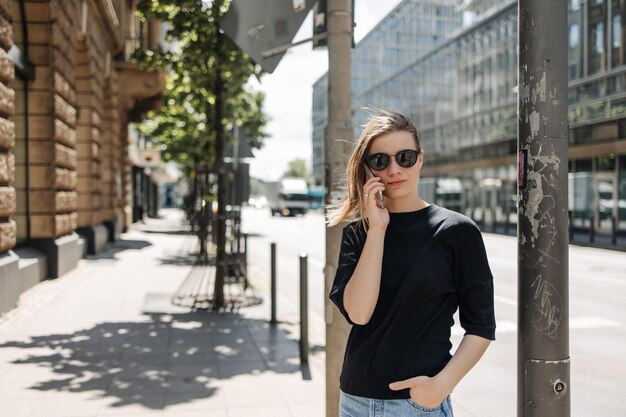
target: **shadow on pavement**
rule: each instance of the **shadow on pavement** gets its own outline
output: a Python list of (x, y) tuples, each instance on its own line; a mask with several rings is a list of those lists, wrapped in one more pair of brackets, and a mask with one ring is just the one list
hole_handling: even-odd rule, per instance
[(117, 260), (116, 255), (120, 252), (131, 250), (140, 250), (153, 245), (151, 242), (143, 240), (121, 239), (114, 242), (109, 242), (104, 250), (100, 253), (96, 255), (87, 255), (84, 259), (95, 260), (101, 260), (110, 259)]
[(197, 263), (197, 254), (177, 254), (169, 256), (157, 258), (161, 265), (168, 265), (187, 266), (191, 266)]
[(251, 232), (249, 232), (248, 235), (249, 238), (265, 237), (266, 235), (261, 233)]
[(172, 254), (168, 256), (156, 258), (163, 265), (169, 265), (188, 266), (195, 265), (198, 261), (198, 255), (200, 248), (198, 237), (195, 235), (188, 235), (188, 236), (178, 250), (176, 254)]
[(78, 393), (90, 392), (105, 399), (103, 404), (112, 409), (129, 405), (139, 405), (151, 409), (162, 409), (166, 407), (212, 396), (219, 390), (219, 381), (242, 375), (253, 375), (268, 371), (276, 373), (304, 373), (305, 379), (308, 370), (300, 368), (297, 341), (290, 339), (284, 330), (271, 326), (264, 320), (244, 318), (237, 313), (194, 312), (182, 314), (146, 314), (147, 322), (102, 323), (78, 332), (34, 337), (28, 342), (5, 342), (0, 348), (24, 348), (24, 358), (13, 360), (13, 364), (35, 364), (51, 371), (49, 380), (36, 382), (28, 388), (33, 390)]
[(192, 231), (190, 230), (168, 230), (170, 229), (164, 230), (153, 229), (143, 228), (138, 228), (136, 229), (144, 233), (153, 234), (177, 235), (192, 235)]

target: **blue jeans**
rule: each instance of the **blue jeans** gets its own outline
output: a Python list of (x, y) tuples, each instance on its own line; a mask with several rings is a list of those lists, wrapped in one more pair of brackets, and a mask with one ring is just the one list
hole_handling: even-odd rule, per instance
[(425, 408), (409, 399), (385, 400), (365, 398), (348, 394), (340, 391), (339, 414), (340, 417), (453, 417), (451, 401), (449, 396), (444, 399), (440, 406), (433, 408)]

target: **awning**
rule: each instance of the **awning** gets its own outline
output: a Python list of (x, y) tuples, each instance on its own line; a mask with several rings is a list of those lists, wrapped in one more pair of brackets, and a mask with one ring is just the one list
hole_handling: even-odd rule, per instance
[(129, 159), (134, 166), (148, 168), (156, 168), (161, 165), (161, 161), (160, 150), (139, 150), (136, 145), (132, 144), (128, 148), (128, 153)]

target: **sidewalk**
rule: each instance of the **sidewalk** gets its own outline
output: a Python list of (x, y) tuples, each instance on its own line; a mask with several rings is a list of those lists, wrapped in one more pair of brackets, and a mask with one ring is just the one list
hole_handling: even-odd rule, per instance
[[(190, 258), (183, 253), (192, 245), (192, 239), (180, 231), (180, 215), (173, 211), (164, 211), (166, 217), (135, 227), (101, 254), (81, 261), (78, 268), (61, 278), (40, 283), (22, 295), (19, 307), (0, 319), (0, 417), (11, 417), (173, 416), (180, 417), (203, 416), (219, 417), (252, 416), (323, 416), (325, 412), (324, 352), (311, 352), (310, 369), (300, 369), (298, 346), (298, 326), (283, 322), (273, 329), (267, 322), (269, 307), (267, 303), (226, 313), (194, 312), (171, 305), (170, 298), (191, 270)], [(255, 265), (249, 265), (249, 276), (255, 285)]]

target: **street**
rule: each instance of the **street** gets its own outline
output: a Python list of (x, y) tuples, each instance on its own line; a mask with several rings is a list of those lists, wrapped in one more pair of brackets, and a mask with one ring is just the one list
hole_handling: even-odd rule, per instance
[[(626, 255), (622, 252), (575, 246), (570, 246), (570, 336), (572, 416), (596, 415), (606, 417), (622, 417), (626, 411), (626, 406), (619, 401), (626, 388), (626, 361), (622, 357), (626, 340), (626, 306), (623, 301), (626, 297)], [(496, 338), (481, 361), (456, 388), (453, 394), (453, 405), (456, 417), (493, 416), (512, 416), (516, 414), (517, 291), (516, 238), (485, 233), (484, 238), (494, 278), (497, 326)], [(298, 295), (298, 254), (306, 252), (309, 258), (310, 339), (312, 344), (324, 339), (324, 285), (322, 269), (324, 262), (324, 223), (322, 214), (310, 212), (305, 216), (292, 218), (270, 217), (269, 210), (248, 208), (243, 212), (243, 229), (250, 233), (248, 262), (267, 277), (266, 281), (257, 277), (257, 281), (269, 283), (269, 264), (270, 242), (277, 242), (278, 320), (297, 321)], [(464, 331), (457, 324), (453, 329), (453, 341), (456, 349)]]
[[(299, 255), (306, 252), (308, 260), (310, 342), (314, 345), (323, 344), (325, 339), (324, 316), (324, 283), (323, 270), (325, 254), (324, 243), (324, 228), (322, 215), (310, 212), (305, 216), (290, 217), (270, 216), (269, 209), (244, 208), (242, 216), (242, 229), (249, 234), (248, 246), (249, 250), (248, 261), (261, 274), (261, 278), (255, 276), (255, 281), (261, 283), (259, 290), (270, 292), (270, 246), (272, 242), (276, 243), (277, 249), (276, 259), (277, 263), (276, 271), (278, 292), (277, 311), (278, 320), (299, 322)], [(268, 302), (268, 318), (269, 316), (269, 300)]]

